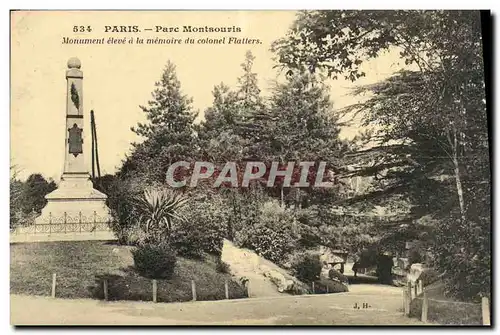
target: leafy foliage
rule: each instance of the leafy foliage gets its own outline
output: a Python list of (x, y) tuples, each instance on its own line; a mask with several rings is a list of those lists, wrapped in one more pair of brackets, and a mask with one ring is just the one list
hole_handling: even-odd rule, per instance
[(329, 270), (328, 274), (329, 278), (335, 281), (339, 281), (338, 282), (347, 284), (348, 282), (348, 280), (346, 276), (337, 270), (332, 268), (332, 269)]
[(144, 188), (144, 181), (136, 178), (122, 178), (116, 177), (108, 184), (99, 189), (108, 195), (107, 204), (111, 210), (111, 214), (113, 218), (111, 227), (121, 244), (136, 245), (140, 240), (144, 240), (144, 235), (141, 231), (139, 225), (139, 213), (135, 204), (135, 199), (141, 196)]
[(175, 249), (166, 244), (144, 244), (137, 247), (132, 253), (135, 267), (139, 274), (145, 277), (157, 279), (164, 278), (168, 279), (173, 275), (176, 263), (176, 256)]
[(33, 224), (35, 219), (41, 212), (41, 211), (48, 201), (45, 198), (46, 195), (56, 189), (56, 185), (54, 181), (48, 181), (40, 174), (32, 174), (24, 182), (18, 179), (15, 170), (10, 179), (10, 228), (13, 228), (19, 225), (24, 226)]
[(312, 282), (320, 278), (320, 274), (322, 269), (322, 263), (320, 260), (320, 256), (316, 253), (306, 252), (297, 255), (292, 259), (291, 264), (292, 271), (294, 276), (303, 281), (308, 282)]
[(219, 259), (217, 263), (216, 264), (216, 270), (221, 273), (229, 274), (231, 273), (230, 266), (229, 264)]
[(195, 127), (193, 123), (197, 114), (191, 110), (192, 99), (182, 93), (181, 86), (176, 74), (176, 68), (173, 63), (168, 62), (159, 81), (155, 83), (155, 88), (152, 94), (153, 99), (149, 101), (147, 106), (140, 106), (146, 116), (148, 123), (141, 123), (131, 129), (145, 140), (140, 143), (135, 143), (132, 153), (124, 162), (120, 171), (120, 175), (142, 175), (149, 183), (164, 182), (166, 177), (166, 171), (171, 164), (177, 161), (191, 159), (198, 146), (194, 131)]
[(145, 190), (142, 196), (136, 199), (136, 205), (139, 216), (139, 225), (144, 232), (148, 243), (154, 242), (159, 243), (170, 239), (173, 227), (173, 222), (176, 220), (180, 221), (183, 219), (179, 216), (179, 212), (189, 199), (168, 189), (158, 189), (150, 188)]
[(183, 219), (174, 228), (172, 234), (172, 241), (181, 256), (200, 258), (206, 254), (210, 254), (220, 256), (222, 251), (223, 241), (227, 234), (227, 217), (226, 210), (220, 200), (216, 199), (205, 199), (201, 200), (197, 199), (190, 202), (189, 208), (185, 208), (182, 213)]
[(56, 185), (54, 181), (48, 181), (40, 174), (32, 174), (26, 180), (23, 194), (24, 200), (23, 199), (24, 204), (23, 209), (25, 213), (30, 213), (28, 212), (34, 211), (37, 213), (41, 213), (42, 208), (44, 207), (47, 202), (44, 196), (56, 189)]
[(289, 254), (294, 250), (298, 236), (298, 230), (296, 222), (292, 212), (281, 207), (275, 202), (269, 202), (262, 205), (259, 211), (258, 217), (255, 223), (243, 231), (237, 231), (235, 241), (237, 245), (255, 250), (261, 256), (278, 264), (285, 264)]
[[(356, 167), (345, 177), (368, 176), (375, 178), (371, 192), (349, 199), (343, 204), (359, 209), (376, 205), (391, 208), (401, 214), (399, 220), (385, 230), (390, 233), (378, 238), (379, 244), (413, 236), (432, 244), (439, 271), (447, 273), (447, 289), (455, 294), (470, 297), (489, 293), (491, 247), (489, 243), (490, 199), (490, 179), (486, 105), (484, 97), (484, 68), (482, 57), (481, 23), (478, 11), (306, 11), (299, 15), (294, 26), (285, 37), (277, 41), (273, 46), (278, 58), (290, 75), (301, 71), (324, 72), (334, 79), (341, 75), (353, 81), (363, 76), (362, 63), (388, 50), (400, 50), (400, 58), (415, 69), (400, 72), (383, 82), (360, 88), (355, 93), (369, 93), (369, 99), (343, 110), (348, 115), (361, 115), (365, 126), (372, 126), (370, 143), (363, 143), (360, 150), (347, 157), (346, 163)], [(432, 226), (422, 224), (421, 219), (430, 215)]]

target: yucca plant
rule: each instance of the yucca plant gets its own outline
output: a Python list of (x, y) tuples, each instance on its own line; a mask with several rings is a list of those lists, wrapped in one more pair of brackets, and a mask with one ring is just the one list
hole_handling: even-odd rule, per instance
[(182, 220), (182, 216), (178, 213), (186, 204), (189, 199), (181, 194), (168, 189), (149, 188), (144, 191), (144, 194), (136, 199), (136, 203), (139, 214), (139, 223), (145, 235), (146, 242), (154, 242), (156, 243), (169, 240), (174, 220)]

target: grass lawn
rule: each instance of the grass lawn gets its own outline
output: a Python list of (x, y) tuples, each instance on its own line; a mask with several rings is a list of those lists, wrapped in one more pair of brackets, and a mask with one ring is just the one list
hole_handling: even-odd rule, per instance
[[(65, 298), (88, 298), (103, 299), (103, 279), (108, 278), (108, 283), (109, 300), (133, 300), (152, 301), (152, 280), (140, 276), (134, 271), (131, 247), (117, 245), (113, 242), (99, 241), (62, 241), (60, 242), (24, 243), (10, 245), (10, 292), (17, 294), (40, 295), (47, 296), (51, 295), (52, 274), (57, 273), (56, 297)], [(209, 259), (203, 261), (187, 259), (179, 257), (177, 263), (173, 277), (168, 280), (158, 280), (158, 302), (188, 301), (192, 299), (191, 286), (191, 280), (195, 280), (197, 291), (197, 300), (216, 300), (225, 298), (224, 281), (229, 280), (229, 294), (231, 299), (247, 297), (246, 290), (238, 283), (231, 279), (230, 275), (217, 272), (215, 260)]]
[[(429, 301), (428, 317), (429, 321), (444, 325), (482, 325), (482, 321), (481, 304), (462, 303), (444, 295), (444, 285), (440, 282), (436, 282), (426, 287), (425, 289), (428, 295)], [(412, 300), (410, 307), (410, 317), (420, 318), (422, 309), (422, 294), (416, 299)]]

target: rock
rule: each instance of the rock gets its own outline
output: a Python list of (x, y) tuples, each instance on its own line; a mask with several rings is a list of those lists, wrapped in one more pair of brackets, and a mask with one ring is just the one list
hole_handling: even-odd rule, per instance
[(244, 276), (245, 277), (241, 277), (239, 280), (241, 284), (245, 287), (247, 287), (249, 280), (248, 278)]
[(330, 269), (328, 273), (328, 276), (330, 280), (337, 281), (345, 285), (348, 285), (348, 281), (347, 277), (335, 269)]
[(274, 270), (264, 271), (264, 276), (270, 279), (270, 281), (274, 283), (277, 287), (280, 293), (284, 292), (288, 292), (294, 289), (294, 281), (290, 279), (287, 279), (283, 274), (278, 271)]
[(113, 248), (112, 252), (116, 254), (117, 253), (119, 253), (119, 249), (117, 248)]
[(414, 282), (419, 278), (421, 274), (425, 269), (423, 264), (419, 263), (415, 263), (411, 265), (407, 278), (409, 281)]
[(408, 258), (398, 258), (396, 262), (393, 264), (397, 265), (395, 266), (403, 270), (406, 270), (409, 265), (410, 265), (409, 262)]

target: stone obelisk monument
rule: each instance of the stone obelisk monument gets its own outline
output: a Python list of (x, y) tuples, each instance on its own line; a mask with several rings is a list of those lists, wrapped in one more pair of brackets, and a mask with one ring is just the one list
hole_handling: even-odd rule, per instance
[(66, 127), (64, 168), (60, 183), (57, 189), (45, 196), (48, 202), (43, 209), (41, 215), (35, 220), (35, 224), (58, 223), (103, 223), (110, 220), (110, 213), (105, 203), (107, 196), (94, 188), (85, 164), (83, 144), (84, 113), (83, 106), (83, 74), (80, 60), (76, 58), (70, 58), (67, 64), (68, 68), (66, 72), (67, 87), (66, 94)]

